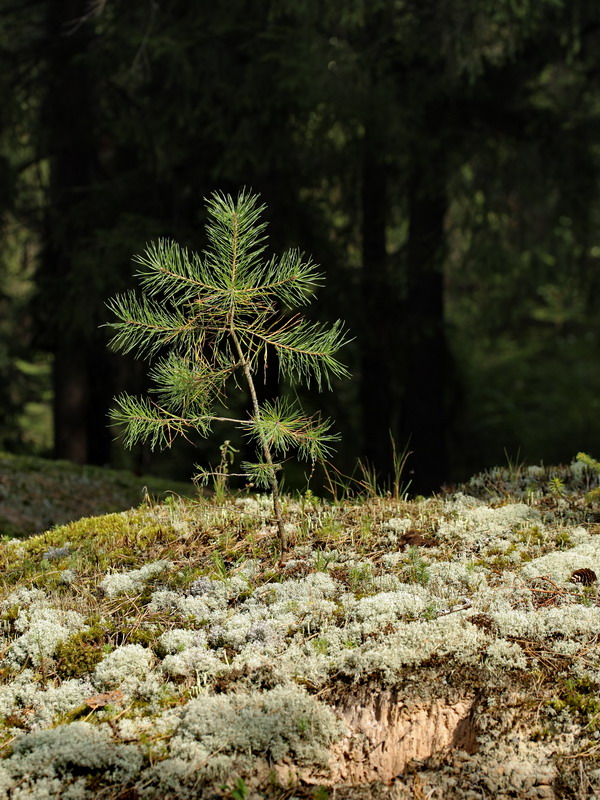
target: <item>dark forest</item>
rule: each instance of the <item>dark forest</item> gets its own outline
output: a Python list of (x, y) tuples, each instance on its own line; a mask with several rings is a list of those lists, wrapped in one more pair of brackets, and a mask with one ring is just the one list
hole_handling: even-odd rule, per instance
[[(189, 479), (194, 463), (218, 460), (220, 446), (233, 432), (216, 430), (209, 441), (156, 454), (141, 446), (125, 452), (107, 420), (115, 394), (146, 390), (147, 365), (108, 350), (107, 299), (134, 286), (134, 256), (159, 237), (168, 237), (193, 250), (205, 249), (205, 198), (215, 191), (236, 194), (245, 188), (259, 194), (267, 209), (269, 246), (276, 252), (295, 247), (312, 256), (327, 279), (308, 312), (314, 320), (344, 319), (353, 340), (342, 353), (352, 377), (320, 395), (300, 389), (304, 405), (334, 419), (341, 438), (333, 462), (343, 474), (352, 474), (358, 459), (384, 483), (392, 475), (393, 453), (409, 452), (406, 477), (415, 493), (426, 494), (508, 459), (547, 464), (569, 462), (579, 450), (600, 455), (600, 193), (600, 6), (592, 0), (433, 0), (234, 1), (221, 3), (143, 0), (0, 0), (0, 449)], [(260, 390), (267, 399), (286, 391), (275, 371)], [(243, 411), (248, 400), (242, 393), (235, 401)], [(304, 472), (289, 478), (301, 485)]]

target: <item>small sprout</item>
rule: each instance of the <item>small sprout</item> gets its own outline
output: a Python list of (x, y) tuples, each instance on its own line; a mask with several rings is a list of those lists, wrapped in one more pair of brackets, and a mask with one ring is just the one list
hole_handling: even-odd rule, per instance
[(576, 457), (578, 462), (582, 463), (595, 473), (600, 476), (600, 462), (595, 459), (587, 454), (583, 452), (579, 452)]
[(330, 563), (334, 560), (334, 556), (331, 553), (318, 549), (315, 552), (315, 561), (314, 563), (316, 572), (326, 572)]
[(567, 531), (560, 531), (556, 537), (556, 545), (559, 550), (564, 550), (569, 549), (572, 545), (572, 541), (570, 536)]
[(551, 493), (554, 497), (560, 498), (564, 497), (566, 488), (563, 480), (559, 476), (555, 476), (550, 479), (549, 484), (549, 489)]
[(353, 592), (362, 592), (363, 593), (367, 591), (373, 579), (373, 567), (371, 563), (367, 562), (364, 562), (351, 567), (348, 574), (348, 582)]
[[(579, 452), (577, 455), (577, 461), (585, 465), (589, 470), (595, 474), (596, 479), (600, 478), (600, 462), (583, 452)], [(586, 495), (586, 501), (591, 502), (600, 499), (600, 487), (597, 487), (590, 490)]]
[(224, 580), (228, 577), (228, 570), (223, 557), (220, 552), (216, 551), (212, 555), (212, 559), (215, 571), (219, 579)]
[(214, 499), (217, 504), (222, 504), (226, 498), (228, 481), (230, 468), (234, 463), (236, 454), (240, 451), (234, 447), (229, 440), (225, 440), (219, 449), (220, 453), (220, 460), (218, 468), (214, 473), (214, 478), (213, 482), (214, 490)]

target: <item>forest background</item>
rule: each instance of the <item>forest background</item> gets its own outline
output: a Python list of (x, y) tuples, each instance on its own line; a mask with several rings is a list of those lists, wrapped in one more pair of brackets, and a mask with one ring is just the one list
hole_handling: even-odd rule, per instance
[[(205, 198), (215, 189), (235, 195), (243, 186), (258, 192), (268, 208), (270, 246), (275, 253), (296, 246), (319, 262), (327, 281), (309, 310), (314, 319), (344, 319), (355, 340), (341, 354), (354, 376), (321, 396), (302, 392), (304, 406), (334, 418), (342, 436), (334, 464), (348, 474), (360, 456), (384, 478), (392, 471), (392, 442), (411, 451), (406, 474), (413, 492), (426, 493), (510, 458), (545, 464), (567, 462), (580, 450), (600, 456), (600, 191), (600, 7), (596, 0), (258, 0), (222, 3), (181, 0), (0, 0), (0, 449), (190, 478), (194, 463), (219, 462), (219, 447), (233, 432), (216, 430), (212, 441), (160, 456), (142, 448), (126, 454), (106, 422), (113, 395), (146, 389), (147, 367), (108, 350), (106, 299), (133, 286), (132, 256), (161, 235), (200, 251), (204, 249)], [(271, 368), (261, 389), (265, 399), (286, 391)]]

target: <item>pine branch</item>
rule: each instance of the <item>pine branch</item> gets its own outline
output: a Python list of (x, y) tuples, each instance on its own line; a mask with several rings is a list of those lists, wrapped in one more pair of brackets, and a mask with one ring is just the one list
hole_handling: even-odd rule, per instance
[(138, 398), (124, 393), (116, 399), (117, 407), (111, 410), (109, 414), (113, 424), (125, 424), (124, 443), (127, 448), (148, 440), (152, 450), (170, 448), (178, 435), (190, 442), (189, 431), (194, 431), (205, 437), (209, 434), (212, 422), (223, 422), (232, 423), (242, 428), (246, 428), (252, 424), (250, 420), (243, 420), (211, 414), (184, 417), (172, 413), (147, 398)]
[(282, 465), (274, 462), (270, 463), (266, 462), (253, 462), (243, 461), (241, 465), (245, 475), (251, 482), (259, 488), (266, 489), (270, 489), (273, 477), (273, 475), (277, 473), (282, 469)]
[(185, 342), (193, 342), (194, 332), (189, 321), (180, 310), (170, 312), (143, 296), (139, 298), (132, 291), (115, 297), (107, 303), (109, 310), (119, 318), (122, 322), (108, 323), (107, 327), (113, 328), (116, 332), (110, 343), (111, 348), (124, 353), (135, 352), (139, 356), (154, 356), (165, 344), (185, 346)]
[(289, 401), (285, 398), (279, 398), (272, 403), (266, 402), (261, 406), (259, 415), (254, 418), (252, 426), (248, 428), (247, 435), (260, 441), (266, 441), (273, 450), (284, 457), (290, 449), (296, 449), (300, 458), (314, 461), (328, 457), (331, 453), (333, 443), (339, 440), (339, 435), (329, 432), (332, 424), (330, 420), (322, 420), (317, 416), (306, 416), (297, 403)]
[(264, 299), (265, 305), (272, 309), (274, 305), (267, 299), (273, 297), (285, 306), (292, 309), (306, 304), (315, 295), (316, 289), (323, 284), (323, 275), (319, 272), (317, 266), (310, 260), (302, 262), (303, 255), (297, 250), (290, 250), (277, 259), (273, 258), (266, 266), (261, 277), (261, 283), (244, 291), (256, 299)]
[(228, 377), (237, 366), (232, 364), (220, 369), (204, 360), (187, 356), (180, 356), (176, 353), (171, 353), (156, 363), (149, 374), (155, 386), (152, 390), (158, 397), (161, 404), (171, 409), (194, 414), (205, 415), (209, 413), (212, 405), (223, 393), (224, 385)]
[(347, 337), (342, 322), (338, 320), (329, 328), (319, 323), (312, 323), (297, 317), (279, 328), (263, 334), (259, 331), (253, 331), (255, 336), (275, 348), (278, 354), (281, 374), (291, 380), (310, 385), (311, 378), (316, 381), (318, 389), (321, 390), (324, 384), (331, 389), (331, 378), (348, 378), (349, 374), (347, 368), (333, 356), (338, 350), (350, 341)]
[(192, 301), (200, 295), (220, 291), (211, 279), (210, 271), (206, 270), (200, 258), (195, 254), (191, 256), (185, 248), (181, 248), (176, 242), (166, 239), (159, 239), (158, 241), (147, 246), (143, 254), (134, 256), (134, 261), (144, 268), (136, 272), (140, 280), (141, 287), (149, 297), (159, 297), (165, 300), (181, 302)]
[(242, 191), (235, 202), (230, 196), (216, 192), (206, 201), (210, 219), (205, 231), (212, 246), (205, 253), (205, 261), (210, 267), (216, 283), (219, 287), (230, 290), (247, 288), (255, 284), (257, 276), (261, 271), (261, 255), (264, 251), (266, 238), (263, 234), (267, 224), (258, 221), (266, 206), (257, 206), (258, 198)]
[(177, 435), (188, 439), (188, 429), (202, 430), (205, 436), (210, 431), (210, 423), (199, 420), (191, 420), (165, 413), (161, 408), (146, 398), (138, 398), (124, 394), (117, 398), (117, 407), (111, 410), (110, 417), (113, 423), (125, 425), (124, 442), (125, 446), (130, 448), (139, 443), (149, 441), (151, 450), (170, 448)]

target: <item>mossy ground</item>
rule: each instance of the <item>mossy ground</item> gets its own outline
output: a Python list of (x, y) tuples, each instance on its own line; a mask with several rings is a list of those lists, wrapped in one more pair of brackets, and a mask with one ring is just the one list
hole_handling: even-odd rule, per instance
[(0, 535), (21, 536), (40, 533), (52, 527), (85, 517), (121, 511), (140, 504), (145, 493), (162, 500), (170, 491), (188, 497), (196, 493), (192, 484), (179, 483), (150, 476), (137, 477), (128, 472), (91, 466), (81, 467), (65, 461), (53, 461), (43, 458), (15, 456), (0, 452)]
[[(210, 498), (151, 500), (127, 511), (82, 519), (0, 547), (1, 654), (0, 685), (9, 689), (27, 675), (27, 691), (11, 693), (0, 729), (0, 746), (15, 775), (19, 775), (12, 749), (22, 736), (83, 721), (108, 732), (116, 746), (132, 746), (153, 769), (173, 756), (174, 731), (164, 720), (180, 718), (188, 704), (200, 698), (267, 692), (290, 683), (334, 710), (359, 685), (392, 686), (410, 696), (469, 691), (481, 698), (481, 718), (502, 717), (502, 742), (516, 732), (534, 747), (546, 748), (557, 772), (552, 796), (575, 797), (581, 786), (593, 786), (600, 759), (600, 658), (598, 635), (576, 621), (600, 606), (599, 584), (570, 582), (571, 566), (579, 566), (577, 546), (593, 546), (600, 529), (597, 504), (585, 497), (595, 478), (566, 468), (538, 471), (498, 472), (479, 477), (462, 490), (488, 497), (474, 509), (482, 519), (474, 529), (462, 522), (460, 502), (442, 496), (415, 501), (374, 496), (328, 504), (308, 494), (283, 501), (290, 551), (281, 554), (268, 499), (239, 496), (218, 504)], [(444, 797), (530, 797), (518, 784), (481, 784), (475, 754), (461, 766), (465, 792), (451, 777), (458, 768), (451, 752), (445, 760), (414, 768), (392, 786), (363, 787), (363, 796), (425, 797), (423, 786), (446, 786)], [(43, 591), (46, 605), (58, 613), (78, 612), (83, 622), (64, 635), (49, 656), (11, 659), (11, 648), (27, 634), (27, 603), (9, 600), (21, 588)], [(236, 766), (235, 747), (222, 744), (233, 770), (229, 779), (205, 775), (207, 797), (331, 797), (335, 789), (298, 781), (288, 787), (267, 770), (260, 779), (246, 766)], [(101, 686), (97, 665), (116, 652), (146, 657), (156, 681), (151, 687), (142, 677)], [(90, 773), (87, 789), (111, 797), (142, 797), (153, 779), (157, 793), (174, 797), (152, 777), (122, 783)], [(163, 562), (169, 565), (126, 591), (110, 592), (106, 577)], [(529, 575), (527, 565), (562, 552), (569, 559), (567, 572)], [(205, 597), (206, 588), (227, 593), (214, 600), (218, 621), (189, 610), (195, 596)], [(410, 629), (427, 639), (427, 624), (441, 644), (413, 655), (402, 637)], [(280, 624), (280, 639), (264, 651), (250, 649), (251, 636), (260, 637), (271, 622)], [(82, 688), (71, 703), (46, 700), (72, 681)], [(211, 667), (188, 668), (176, 661), (190, 651), (210, 659)], [(81, 770), (59, 773), (59, 797), (81, 780)], [(537, 614), (545, 619), (555, 608), (557, 618), (545, 632), (529, 634)], [(441, 626), (451, 619), (458, 642), (445, 648)], [(526, 627), (512, 632), (506, 614), (526, 615)], [(232, 623), (252, 616), (254, 628), (244, 628), (242, 639)], [(30, 791), (45, 791), (50, 778), (42, 773)], [(337, 787), (335, 797), (356, 797), (356, 789)], [(319, 595), (320, 575), (336, 589)], [(185, 643), (184, 631), (202, 638), (201, 645)], [(518, 514), (513, 521), (493, 522), (504, 511)], [(596, 556), (582, 556), (581, 567), (594, 568)], [(390, 612), (385, 603), (404, 602), (401, 611)], [(552, 478), (561, 475), (561, 492), (552, 491)], [(201, 773), (194, 797), (204, 797)], [(307, 594), (293, 595), (307, 585), (316, 587)], [(285, 662), (286, 647), (298, 654)], [(491, 735), (481, 724), (482, 743)], [(174, 646), (167, 635), (184, 637)], [(568, 625), (558, 619), (563, 609)]]

